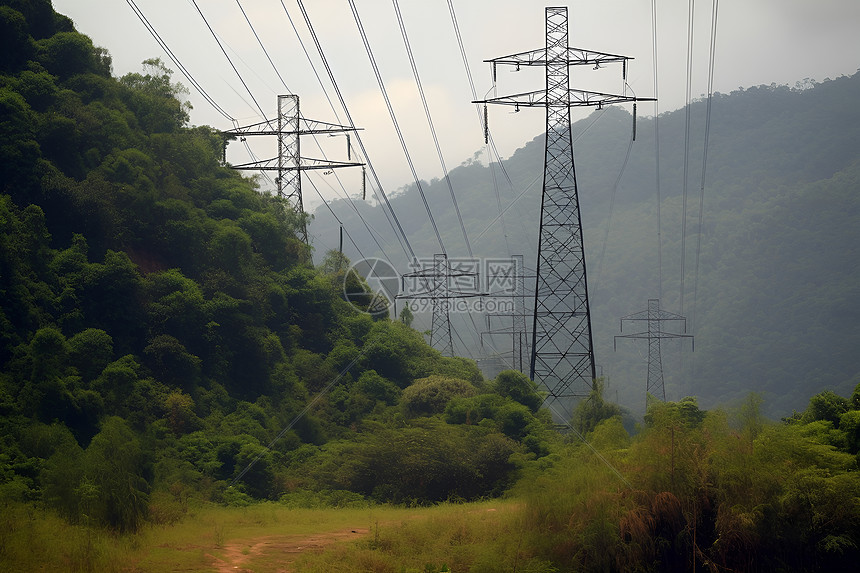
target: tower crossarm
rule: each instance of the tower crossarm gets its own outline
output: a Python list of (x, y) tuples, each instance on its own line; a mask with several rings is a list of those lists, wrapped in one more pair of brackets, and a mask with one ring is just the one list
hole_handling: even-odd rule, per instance
[[(573, 47), (568, 47), (565, 53), (553, 56), (552, 63), (565, 62), (569, 65), (592, 65), (596, 66), (616, 62), (625, 62), (633, 58), (621, 55), (600, 52)], [(547, 51), (545, 47), (533, 50), (522, 52), (483, 61), (494, 65), (533, 66), (547, 66)]]
[(693, 351), (694, 349), (694, 335), (673, 333), (662, 331), (654, 331), (650, 332), (643, 332), (632, 334), (614, 336), (614, 347), (617, 351), (617, 341), (619, 338), (628, 339), (646, 339), (650, 340), (663, 339), (677, 339), (690, 338), (693, 345)]
[(288, 165), (282, 165), (279, 169), (278, 162), (278, 158), (273, 158), (265, 160), (230, 166), (234, 169), (245, 170), (278, 171), (298, 171), (328, 169), (333, 169), (347, 167), (357, 167), (364, 166), (364, 163), (356, 162), (340, 162), (328, 160), (323, 160), (303, 157), (300, 161), (300, 165), (296, 166)]
[(652, 309), (638, 312), (620, 318), (620, 329), (623, 333), (623, 326), (625, 321), (652, 321), (656, 322), (671, 321), (675, 321), (682, 322), (685, 333), (686, 331), (686, 317), (681, 315), (660, 309), (656, 309)]
[(236, 128), (222, 132), (224, 135), (236, 137), (279, 134), (286, 135), (301, 135), (332, 134), (363, 130), (360, 128), (346, 126), (315, 120), (299, 118), (299, 129), (278, 130), (277, 121), (273, 120), (260, 122), (246, 126)]
[(400, 294), (395, 298), (402, 300), (438, 299), (457, 299), (483, 297), (487, 296), (487, 293), (477, 293), (473, 292), (449, 290), (446, 294), (439, 294), (442, 289), (432, 289), (430, 290), (417, 292), (406, 294)]
[[(599, 106), (642, 101), (657, 101), (653, 98), (647, 98), (573, 89), (568, 89), (566, 103), (562, 97), (562, 102), (570, 107)], [(519, 107), (546, 107), (551, 104), (548, 103), (546, 90), (535, 91), (474, 101), (471, 103), (482, 104), (495, 104)], [(557, 105), (554, 101), (551, 105)]]

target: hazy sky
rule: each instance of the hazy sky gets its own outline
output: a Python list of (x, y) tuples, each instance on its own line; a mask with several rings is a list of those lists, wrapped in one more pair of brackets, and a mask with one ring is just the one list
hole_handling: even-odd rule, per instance
[[(817, 80), (853, 74), (860, 66), (860, 3), (856, 0), (722, 0), (719, 5), (714, 89), (722, 92), (773, 82), (792, 85), (805, 77)], [(447, 0), (398, 0), (448, 170), (452, 169), (483, 148), (483, 136), (453, 29)], [(334, 74), (385, 190), (390, 193), (413, 180), (364, 48), (348, 0), (304, 0), (304, 4)], [(295, 0), (239, 0), (289, 89), (300, 96), (303, 117), (338, 123), (347, 123)], [(137, 0), (137, 4), (177, 57), (216, 102), (243, 125), (263, 119), (190, 0)], [(405, 51), (392, 0), (354, 0), (420, 178), (426, 180), (443, 175)], [(633, 56), (628, 83), (637, 96), (654, 95), (651, 2), (647, 0), (603, 0), (556, 3), (569, 6), (570, 46)], [(483, 60), (544, 46), (544, 3), (531, 0), (452, 0), (479, 98), (493, 90), (489, 67)], [(55, 10), (71, 17), (79, 30), (112, 53), (115, 76), (141, 70), (141, 60), (157, 56), (174, 67), (126, 2), (115, 0), (54, 0)], [(272, 68), (234, 0), (196, 0), (254, 96), (269, 117), (276, 117), (276, 95), (287, 91)], [(680, 108), (685, 102), (688, 1), (657, 0), (657, 39), (660, 112)], [(490, 127), (503, 158), (544, 129), (544, 114), (539, 108), (514, 115), (509, 107), (490, 108)], [(699, 0), (694, 6), (693, 98), (706, 92), (712, 2)], [(543, 69), (525, 69), (518, 73), (499, 68), (497, 95), (542, 89)], [(620, 91), (621, 71), (617, 68), (575, 70), (572, 88)], [(192, 88), (191, 122), (225, 129), (233, 127)], [(309, 177), (327, 199), (343, 192), (333, 176), (315, 172)], [(335, 106), (332, 110), (288, 19), (285, 5)], [(344, 137), (322, 140), (329, 159), (346, 160)], [(360, 192), (360, 170), (338, 170), (342, 183), (352, 196)], [(274, 156), (273, 138), (264, 138), (253, 147), (260, 158)], [(227, 158), (234, 164), (250, 160), (242, 145), (232, 143)], [(303, 156), (322, 156), (312, 140), (303, 140)], [(654, 104), (640, 104), (640, 115), (654, 115)], [(311, 204), (319, 200), (306, 183), (305, 200)], [(173, 78), (188, 85), (178, 70)]]

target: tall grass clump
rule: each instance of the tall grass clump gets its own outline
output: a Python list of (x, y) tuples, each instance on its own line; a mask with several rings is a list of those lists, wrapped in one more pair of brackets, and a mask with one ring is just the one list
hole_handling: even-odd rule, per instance
[(537, 556), (547, 560), (563, 570), (611, 571), (622, 558), (625, 550), (619, 532), (619, 523), (626, 513), (636, 507), (636, 502), (627, 485), (623, 482), (589, 450), (583, 446), (572, 446), (569, 452), (560, 459), (553, 468), (532, 479), (524, 480), (518, 487), (518, 495), (523, 501), (523, 527), (526, 534), (525, 544)]
[(0, 571), (61, 571), (74, 573), (83, 572), (121, 572), (127, 564), (124, 557), (128, 552), (127, 539), (114, 536), (100, 528), (70, 524), (54, 512), (37, 509), (33, 505), (22, 503), (9, 503), (0, 508)]

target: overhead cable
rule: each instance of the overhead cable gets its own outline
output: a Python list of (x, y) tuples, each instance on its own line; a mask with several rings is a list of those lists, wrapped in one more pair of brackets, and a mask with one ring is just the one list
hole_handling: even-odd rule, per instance
[(236, 0), (238, 6), (256, 39), (264, 53), (268, 61), (272, 67), (282, 84), (289, 93), (293, 93), (287, 86), (284, 80), (269, 54), (258, 34), (241, 4), (240, 0)]
[(337, 216), (329, 204), (325, 200), (319, 190), (314, 183), (310, 181), (311, 186), (327, 208), (332, 216), (339, 224), (346, 234), (348, 238), (355, 248), (360, 257), (363, 259), (367, 258), (361, 250), (357, 243), (353, 239), (347, 228), (344, 226), (342, 221)]
[(621, 167), (613, 185), (610, 196), (609, 210), (600, 255), (598, 259), (598, 264), (597, 271), (593, 286), (591, 290), (591, 302), (594, 303), (601, 279), (604, 259), (608, 243), (609, 234), (616, 196), (620, 181), (627, 167), (635, 137), (635, 123), (634, 125), (626, 153)]
[(214, 100), (195, 79), (169, 47), (143, 13), (134, 0), (126, 0), (128, 4), (140, 20), (156, 41), (189, 82), (212, 107), (220, 114), (228, 120), (235, 123), (236, 120), (219, 105)]
[[(416, 259), (415, 254), (398, 218), (391, 207), (390, 203), (367, 153), (363, 141), (357, 131), (355, 136), (369, 170), (378, 187), (373, 190), (379, 193), (388, 209), (386, 216), (395, 231), (395, 235), (400, 243), (409, 260)], [(355, 126), (348, 108), (323, 51), (302, 0), (297, 0), (298, 4), (324, 66), (346, 116), (350, 127)]]
[(654, 105), (655, 109), (654, 120), (655, 172), (657, 232), (657, 266), (658, 270), (657, 293), (657, 298), (662, 300), (662, 286), (663, 282), (662, 273), (662, 248), (661, 225), (661, 191), (660, 158), (659, 115), (658, 74), (658, 53), (656, 0), (651, 0), (652, 42), (653, 80)]
[(434, 143), (443, 173), (444, 179), (447, 184), (452, 201), (458, 220), (469, 257), (473, 257), (472, 249), (459, 207), (456, 196), (442, 152), (436, 130), (431, 115), (424, 90), (420, 78), (413, 53), (409, 42), (407, 33), (398, 2), (397, 0), (393, 0), (393, 3), (401, 33), (410, 63), (415, 81), (417, 86)]
[[(502, 232), (508, 255), (512, 256), (508, 240), (508, 235), (502, 208), (498, 181), (493, 166), (492, 158), (495, 156), (500, 167), (513, 190), (513, 184), (505, 169), (487, 124), (486, 107), (481, 110), (480, 104), (474, 104), (480, 126), (486, 137), (488, 154), (489, 155), (488, 166), (492, 177), (494, 193), (496, 198), (499, 215), (496, 219), (501, 221)], [(447, 0), (452, 25), (458, 45), (463, 65), (471, 92), (473, 101), (478, 100), (477, 92), (466, 52), (454, 6), (452, 0)], [(525, 237), (529, 233), (524, 233)]]
[(703, 232), (703, 226), (704, 200), (710, 129), (713, 93), (714, 66), (715, 58), (718, 12), (719, 0), (712, 0), (711, 29), (709, 57), (708, 85), (704, 140), (698, 216), (698, 231), (694, 275), (693, 300), (691, 319), (691, 329), (695, 329), (696, 325), (695, 318), (695, 311), (698, 285), (700, 256)]
[(441, 250), (443, 254), (447, 254), (442, 238), (422, 186), (398, 122), (375, 58), (357, 9), (354, 0), (349, 0), (350, 7), (376, 79), (390, 116), (394, 128), (408, 164), (418, 191), (423, 203)]
[(242, 76), (227, 53), (221, 41), (211, 26), (195, 0), (190, 0), (193, 5), (201, 17), (230, 65), (243, 85), (245, 87), (264, 120), (268, 122), (269, 121), (265, 113), (253, 94)]
[(687, 199), (688, 193), (688, 179), (690, 148), (692, 73), (694, 26), (694, 0), (688, 0), (687, 58), (686, 79), (685, 122), (683, 175), (681, 225), (680, 281), (679, 308), (682, 315), (684, 311), (685, 284), (686, 240)]

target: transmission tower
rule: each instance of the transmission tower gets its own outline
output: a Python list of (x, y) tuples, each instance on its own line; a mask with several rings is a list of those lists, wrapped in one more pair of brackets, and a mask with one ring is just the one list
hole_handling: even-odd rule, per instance
[[(595, 367), (580, 209), (574, 166), (570, 108), (654, 100), (626, 95), (626, 76), (629, 57), (568, 47), (568, 16), (566, 7), (547, 7), (546, 12), (546, 47), (489, 60), (492, 66), (495, 83), (497, 65), (528, 66), (544, 66), (546, 70), (545, 90), (481, 100), (473, 103), (509, 105), (515, 107), (546, 107), (546, 135), (544, 173), (533, 319), (530, 378), (546, 387), (551, 400), (588, 396), (594, 385)], [(622, 63), (623, 95), (570, 89), (569, 66), (590, 65), (597, 69), (608, 63)]]
[[(508, 335), (512, 337), (511, 354), (511, 367), (525, 373), (524, 358), (528, 351), (526, 322), (527, 312), (525, 305), (526, 292), (525, 285), (526, 273), (523, 265), (524, 255), (511, 255), (511, 266), (512, 272), (505, 281), (495, 280), (495, 284), (502, 287), (499, 292), (488, 286), (488, 299), (510, 297), (511, 303), (511, 312), (487, 312), (487, 330), (481, 333), (482, 345), (484, 335), (490, 336), (499, 335)], [(510, 326), (504, 326), (497, 328), (492, 327), (492, 318), (504, 319), (510, 319)], [(533, 274), (530, 278), (534, 278)]]
[(628, 315), (620, 319), (620, 329), (623, 333), (624, 321), (647, 321), (647, 330), (636, 334), (620, 335), (614, 337), (617, 350), (617, 338), (640, 339), (648, 339), (648, 368), (646, 386), (646, 395), (656, 396), (665, 402), (666, 398), (661, 353), (661, 341), (665, 339), (679, 339), (688, 338), (693, 339), (693, 335), (671, 333), (663, 330), (662, 324), (670, 321), (683, 322), (683, 329), (686, 333), (686, 318), (678, 314), (659, 309), (659, 299), (649, 299), (647, 310)]
[(432, 300), (431, 338), (430, 343), (432, 347), (438, 348), (443, 355), (453, 356), (453, 346), (450, 316), (450, 306), (447, 256), (443, 254), (435, 254), (433, 262), (434, 296)]
[(278, 95), (277, 107), (278, 113), (277, 122), (265, 121), (223, 132), (226, 136), (239, 137), (244, 141), (247, 136), (277, 136), (277, 157), (270, 159), (231, 166), (234, 170), (277, 171), (276, 183), (278, 198), (285, 198), (297, 215), (301, 225), (299, 239), (308, 244), (301, 185), (301, 172), (308, 170), (329, 170), (345, 167), (364, 167), (363, 163), (350, 161), (342, 162), (305, 158), (300, 155), (301, 136), (307, 135), (347, 133), (347, 155), (351, 160), (351, 152), (348, 132), (355, 131), (359, 128), (333, 124), (301, 117), (298, 94)]
[[(401, 293), (398, 298), (409, 300), (421, 300), (430, 302), (432, 314), (430, 344), (446, 356), (452, 356), (454, 352), (450, 316), (451, 300), (483, 296), (479, 288), (479, 273), (473, 268), (453, 268), (446, 254), (434, 254), (432, 261), (413, 260), (411, 266), (417, 270), (402, 275)], [(468, 288), (458, 288), (465, 282)]]

